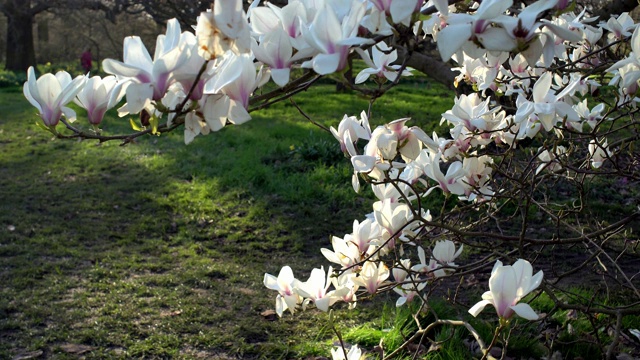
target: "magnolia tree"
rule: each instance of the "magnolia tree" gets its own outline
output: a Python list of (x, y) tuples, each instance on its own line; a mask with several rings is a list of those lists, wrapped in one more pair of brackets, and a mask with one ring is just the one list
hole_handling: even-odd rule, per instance
[[(371, 98), (371, 106), (360, 114), (346, 114), (337, 128), (328, 128), (353, 166), (352, 188), (357, 192), (367, 183), (377, 198), (370, 213), (354, 221), (348, 234), (331, 237), (331, 244), (320, 250), (331, 266), (314, 268), (308, 279), (297, 279), (288, 265), (275, 276), (265, 273), (264, 286), (277, 292), (275, 306), (278, 316), (313, 307), (325, 312), (335, 307), (349, 308), (377, 294), (389, 292), (399, 308), (413, 302), (415, 329), (396, 350), (380, 346), (379, 355), (386, 359), (410, 350), (409, 346), (428, 338), (435, 326), (462, 326), (479, 346), (478, 356), (490, 358), (492, 346), (506, 348), (515, 320), (549, 322), (552, 314), (541, 314), (526, 302), (543, 292), (555, 304), (552, 313), (571, 309), (592, 321), (594, 338), (608, 358), (614, 357), (623, 341), (633, 341), (638, 331), (624, 327), (623, 317), (640, 314), (637, 256), (638, 189), (640, 123), (636, 120), (640, 74), (640, 31), (627, 12), (602, 21), (567, 0), (539, 0), (526, 5), (507, 0), (462, 1), (430, 0), (291, 0), (283, 7), (256, 1), (245, 11), (240, 0), (217, 1), (198, 18), (195, 33), (181, 30), (177, 20), (168, 21), (166, 34), (158, 36), (153, 58), (138, 37), (125, 38), (123, 61), (106, 59), (102, 67), (109, 77), (81, 76), (74, 79), (67, 73), (36, 75), (30, 68), (23, 93), (41, 114), (37, 125), (63, 139), (121, 140), (124, 144), (146, 134), (159, 134), (183, 128), (185, 143), (231, 124), (249, 122), (251, 112), (295, 95), (323, 76), (348, 71), (352, 59), (362, 59), (367, 67), (345, 84)], [(458, 95), (452, 108), (433, 121), (448, 124), (449, 133), (429, 135), (403, 118), (372, 128), (369, 122), (376, 99), (411, 73), (406, 58), (398, 62), (398, 50), (407, 55), (433, 40), (442, 59), (457, 64), (456, 87), (474, 90)], [(466, 319), (441, 319), (428, 304), (437, 286), (448, 288), (453, 302), (467, 306), (469, 315), (491, 317), (496, 329), (492, 338), (483, 338)], [(117, 111), (120, 116), (140, 114), (130, 134), (105, 134), (99, 129), (105, 113), (125, 99)], [(590, 300), (566, 289), (567, 279), (581, 279), (570, 284), (610, 290), (628, 300), (611, 304), (595, 294)], [(600, 216), (589, 205), (618, 190), (625, 190), (630, 202), (618, 205), (619, 213)], [(364, 352), (357, 347), (343, 347), (332, 350), (333, 359), (360, 359)], [(65, 105), (73, 101), (87, 110), (88, 124), (75, 125), (75, 112)], [(481, 297), (457, 295), (470, 284), (488, 289)], [(491, 268), (488, 284), (473, 275)], [(271, 80), (274, 90), (253, 94)], [(425, 313), (430, 313), (436, 320), (425, 324)], [(547, 339), (548, 350), (553, 351), (553, 339)]]

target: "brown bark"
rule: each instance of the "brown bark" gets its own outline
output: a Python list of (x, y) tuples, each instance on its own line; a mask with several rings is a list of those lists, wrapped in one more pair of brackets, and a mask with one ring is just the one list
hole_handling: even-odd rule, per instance
[[(419, 71), (425, 74), (434, 80), (443, 84), (450, 89), (454, 90), (454, 81), (457, 74), (451, 70), (451, 66), (447, 63), (442, 61), (439, 56), (432, 55), (424, 53), (413, 52), (407, 62), (407, 66)], [(398, 64), (404, 62), (404, 54), (399, 54)]]
[(33, 37), (33, 31), (34, 15), (31, 8), (31, 0), (8, 0), (3, 3), (2, 10), (7, 18), (6, 64), (5, 66), (7, 70), (16, 71), (26, 71), (29, 66), (35, 66), (36, 62)]

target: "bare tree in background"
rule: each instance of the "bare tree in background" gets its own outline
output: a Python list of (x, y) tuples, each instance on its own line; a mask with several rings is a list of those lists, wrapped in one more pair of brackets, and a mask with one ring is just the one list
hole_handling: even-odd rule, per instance
[(36, 65), (36, 58), (34, 42), (34, 33), (33, 29), (36, 15), (54, 9), (78, 9), (83, 8), (87, 9), (102, 10), (108, 17), (113, 18), (114, 13), (123, 10), (123, 5), (120, 0), (111, 1), (91, 0), (0, 0), (0, 11), (7, 17), (6, 46), (6, 60), (5, 69), (15, 71), (24, 71), (30, 66)]
[[(36, 66), (36, 56), (34, 42), (34, 27), (36, 15), (40, 14), (46, 11), (60, 14), (65, 11), (79, 9), (100, 10), (108, 20), (115, 22), (117, 14), (125, 12), (133, 15), (146, 14), (152, 17), (158, 24), (164, 24), (169, 18), (177, 18), (186, 29), (194, 23), (197, 16), (211, 6), (212, 0), (0, 0), (0, 12), (7, 17), (6, 40), (6, 60), (5, 69), (13, 71), (24, 71), (30, 66)], [(286, 0), (273, 0), (274, 4), (281, 5), (286, 4)]]

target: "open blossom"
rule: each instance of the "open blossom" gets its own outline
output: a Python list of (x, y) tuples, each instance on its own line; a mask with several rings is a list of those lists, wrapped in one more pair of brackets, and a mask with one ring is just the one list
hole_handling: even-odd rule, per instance
[(371, 43), (371, 40), (363, 38), (357, 37), (359, 24), (365, 13), (366, 9), (366, 2), (358, 0), (353, 0), (347, 3), (350, 5), (348, 15), (340, 17), (333, 6), (326, 4), (322, 10), (317, 12), (313, 21), (306, 32), (303, 32), (308, 43), (316, 51), (316, 55), (310, 60), (303, 63), (302, 67), (312, 68), (316, 73), (324, 75), (344, 69), (346, 67), (350, 46)]
[(277, 27), (272, 31), (265, 35), (263, 39), (259, 45), (253, 44), (252, 49), (257, 59), (270, 67), (271, 73), (271, 77), (278, 86), (283, 87), (289, 82), (290, 74), (291, 61), (293, 50), (289, 37), (281, 27)]
[(182, 36), (180, 26), (176, 19), (172, 19), (167, 22), (167, 32), (158, 36), (153, 60), (140, 37), (132, 36), (125, 38), (123, 48), (123, 62), (107, 58), (103, 62), (104, 72), (115, 75), (118, 81), (127, 82), (126, 95), (127, 103), (119, 109), (119, 116), (138, 113), (152, 100), (158, 101), (164, 97), (171, 84), (176, 81), (171, 74), (188, 60), (189, 53), (183, 50), (186, 45)]
[(46, 126), (56, 126), (63, 114), (71, 122), (75, 121), (75, 112), (71, 109), (65, 106), (81, 91), (86, 79), (84, 76), (79, 76), (72, 80), (70, 75), (64, 71), (60, 71), (56, 75), (50, 74), (45, 74), (36, 80), (36, 76), (33, 67), (29, 67), (27, 80), (23, 87), (23, 93), (29, 102), (38, 109), (41, 118)]
[(332, 268), (330, 266), (325, 276), (324, 266), (319, 269), (315, 267), (312, 271), (307, 282), (297, 282), (296, 289), (300, 295), (307, 299), (303, 302), (303, 310), (311, 300), (319, 310), (328, 311), (330, 306), (342, 298), (342, 296), (349, 292), (348, 288), (344, 287), (338, 290), (328, 291), (331, 284), (331, 276), (333, 272)]
[(364, 263), (364, 264), (359, 274), (359, 276), (354, 278), (353, 281), (356, 285), (362, 286), (366, 289), (369, 294), (375, 294), (379, 287), (389, 276), (390, 272), (387, 266), (381, 261), (377, 266), (373, 261), (368, 261)]
[(410, 207), (406, 204), (400, 203), (394, 203), (389, 199), (385, 199), (385, 200), (374, 203), (374, 217), (376, 221), (380, 226), (381, 230), (381, 237), (378, 241), (374, 241), (375, 245), (380, 246), (385, 246), (384, 252), (395, 247), (395, 240), (399, 235), (400, 230), (413, 220), (413, 214)]
[(543, 272), (541, 271), (532, 276), (532, 266), (527, 260), (519, 259), (512, 265), (503, 266), (502, 262), (498, 260), (493, 268), (491, 276), (489, 280), (489, 290), (482, 295), (483, 300), (474, 305), (468, 312), (475, 317), (488, 305), (493, 305), (497, 313), (500, 318), (508, 319), (515, 314), (528, 320), (537, 320), (538, 316), (532, 308), (526, 303), (519, 303), (522, 298), (539, 287), (543, 277)]
[(401, 67), (401, 65), (390, 65), (397, 60), (397, 51), (395, 50), (391, 51), (391, 49), (385, 42), (381, 42), (372, 47), (372, 59), (368, 54), (368, 53), (358, 48), (355, 49), (369, 67), (360, 71), (356, 77), (355, 81), (356, 85), (365, 82), (371, 75), (377, 76), (379, 78), (385, 78), (391, 81), (395, 81), (400, 76), (412, 76), (410, 69), (405, 69), (400, 73), (397, 72)]
[(287, 309), (293, 314), (297, 304), (301, 302), (301, 298), (294, 289), (300, 282), (294, 278), (292, 269), (288, 266), (284, 266), (281, 270), (277, 278), (269, 274), (265, 274), (263, 282), (267, 288), (278, 291), (278, 293), (276, 300), (276, 313), (281, 317)]
[(366, 113), (363, 111), (361, 114), (361, 119), (359, 120), (354, 116), (348, 116), (345, 114), (339, 125), (337, 130), (332, 126), (330, 130), (333, 136), (339, 141), (342, 151), (346, 154), (353, 156), (358, 154), (353, 143), (360, 139), (369, 140), (371, 136), (371, 130)]
[(76, 103), (87, 110), (87, 117), (90, 123), (94, 125), (100, 124), (107, 110), (113, 108), (121, 99), (124, 94), (121, 90), (121, 84), (118, 84), (114, 76), (108, 76), (104, 78), (95, 76), (88, 79), (82, 90), (77, 94)]
[(331, 243), (332, 242), (333, 251), (326, 248), (321, 249), (322, 254), (331, 262), (341, 265), (343, 268), (347, 268), (356, 264), (361, 260), (361, 254), (360, 250), (356, 244), (346, 240), (348, 238), (342, 239), (333, 235)]
[(423, 290), (426, 286), (428, 282), (421, 280), (415, 285), (412, 283), (406, 283), (392, 289), (400, 296), (396, 302), (396, 307), (399, 307), (407, 303), (412, 302), (415, 296), (419, 295), (419, 292)]

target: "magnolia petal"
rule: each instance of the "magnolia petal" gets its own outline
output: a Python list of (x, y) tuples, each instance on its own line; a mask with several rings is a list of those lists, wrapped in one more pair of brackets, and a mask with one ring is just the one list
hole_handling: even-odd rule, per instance
[(351, 161), (355, 171), (362, 173), (367, 173), (373, 170), (376, 162), (376, 158), (372, 156), (362, 155), (351, 156)]
[[(105, 59), (102, 63), (103, 70), (107, 73), (115, 75), (120, 77), (131, 78), (137, 78), (143, 82), (147, 82), (151, 81), (151, 74), (144, 70), (135, 66), (111, 59)], [(143, 69), (150, 69), (153, 67), (151, 65)]]
[(277, 279), (276, 277), (267, 273), (265, 273), (263, 280), (263, 284), (268, 288), (272, 290), (276, 290), (276, 291), (280, 290)]
[(532, 308), (528, 304), (524, 303), (520, 303), (518, 304), (510, 307), (517, 315), (528, 320), (538, 320), (539, 317)]
[(546, 96), (550, 89), (552, 80), (552, 74), (549, 72), (545, 72), (537, 81), (533, 88), (533, 99), (535, 103), (540, 103), (544, 102)]
[(204, 118), (211, 131), (218, 131), (224, 127), (226, 123), (229, 110), (229, 97), (222, 95), (209, 95), (205, 101), (203, 112)]
[(285, 68), (281, 69), (271, 69), (271, 76), (273, 80), (278, 86), (283, 87), (289, 82), (290, 78), (290, 69), (288, 68)]
[(515, 272), (511, 266), (500, 266), (492, 274), (489, 281), (489, 286), (493, 299), (493, 303), (499, 316), (506, 316), (508, 308), (513, 304), (516, 297), (517, 290), (516, 288), (517, 284)]
[(355, 84), (359, 84), (364, 82), (372, 75), (377, 73), (377, 71), (376, 70), (367, 68), (359, 72), (355, 79)]
[(280, 295), (277, 295), (276, 300), (275, 309), (276, 307), (276, 312), (280, 318), (281, 317), (282, 317), (284, 311), (287, 310), (287, 305), (284, 298)]
[(36, 77), (35, 72), (33, 67), (29, 67), (28, 72), (27, 82), (24, 83), (23, 88), (23, 94), (32, 105), (37, 108), (40, 113), (42, 112), (42, 107), (38, 100), (40, 99), (36, 83)]
[[(132, 67), (139, 69), (149, 69), (153, 67), (153, 62), (150, 55), (142, 41), (140, 37), (136, 36), (129, 36), (124, 39), (123, 46), (123, 57), (124, 63)], [(103, 65), (104, 67), (104, 60)]]
[(326, 296), (320, 299), (317, 299), (314, 301), (317, 308), (322, 311), (327, 312), (329, 309), (330, 304), (330, 300), (331, 300), (329, 296)]
[(149, 84), (130, 84), (126, 90), (127, 110), (129, 114), (135, 114), (140, 112), (144, 107), (147, 101), (152, 98), (153, 94), (153, 87)]
[(76, 118), (76, 113), (73, 109), (66, 107), (62, 107), (61, 110), (65, 117), (69, 122), (75, 122)]
[(539, 38), (537, 37), (529, 42), (527, 48), (520, 53), (526, 58), (527, 64), (531, 67), (535, 67), (543, 52), (543, 46)]
[(59, 95), (56, 100), (56, 104), (59, 106), (65, 105), (72, 101), (76, 96), (83, 88), (86, 81), (86, 77), (84, 75), (80, 75), (73, 80), (64, 87)]
[(314, 71), (320, 75), (324, 75), (332, 73), (336, 71), (340, 63), (341, 57), (341, 53), (334, 53), (332, 54), (319, 54), (314, 57), (312, 61), (312, 66)]
[(246, 21), (243, 16), (242, 0), (225, 0), (223, 1), (214, 1), (214, 19), (220, 30), (229, 37), (235, 39), (239, 37), (241, 33)]
[(270, 7), (262, 6), (255, 8), (251, 10), (250, 19), (251, 27), (254, 32), (258, 34), (267, 34), (279, 26), (279, 22), (278, 18), (274, 12)]
[(513, 5), (513, 0), (484, 0), (478, 8), (476, 12), (476, 16), (480, 19), (487, 20), (493, 19), (501, 15), (509, 8)]
[(233, 100), (230, 100), (229, 115), (228, 119), (234, 124), (239, 125), (251, 120), (251, 116), (243, 106), (239, 103)]
[(543, 278), (543, 272), (544, 271), (540, 270), (530, 279), (530, 285), (526, 292), (527, 293), (528, 293), (538, 288)]
[(477, 303), (471, 308), (468, 311), (472, 316), (477, 317), (477, 316), (486, 306), (491, 304), (491, 302), (487, 300), (482, 300)]
[(289, 295), (283, 296), (286, 306), (290, 311), (293, 314), (297, 304), (298, 304), (298, 300), (299, 298), (297, 294), (292, 294), (294, 295)]
[(557, 36), (565, 40), (575, 43), (582, 41), (582, 36), (579, 34), (563, 27), (561, 27), (543, 18), (542, 21), (549, 30)]
[(439, 32), (438, 37), (437, 45), (443, 61), (448, 61), (456, 51), (460, 49), (465, 42), (467, 42), (471, 35), (471, 25), (467, 23), (461, 24), (450, 24)]
[(366, 44), (374, 44), (375, 42), (374, 40), (366, 38), (358, 37), (350, 37), (352, 38), (348, 38), (340, 40), (336, 42), (336, 45), (341, 46), (358, 46)]
[(493, 27), (487, 29), (482, 33), (476, 35), (478, 39), (485, 49), (489, 51), (511, 51), (517, 47), (517, 42), (502, 28)]
[(352, 176), (352, 187), (356, 193), (359, 193), (360, 188), (360, 184), (357, 172), (354, 172)]
[(391, 15), (393, 23), (398, 23), (410, 17), (416, 9), (417, 1), (415, 0), (405, 0), (401, 1), (392, 1), (390, 7), (389, 11)]

